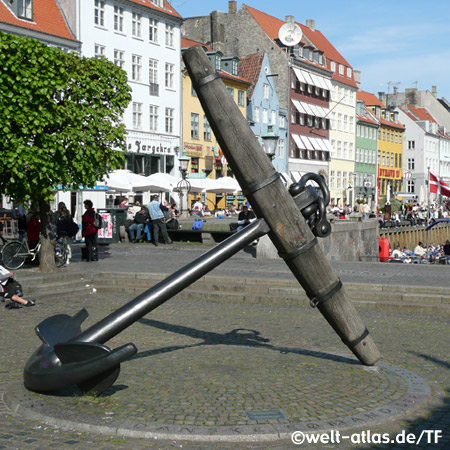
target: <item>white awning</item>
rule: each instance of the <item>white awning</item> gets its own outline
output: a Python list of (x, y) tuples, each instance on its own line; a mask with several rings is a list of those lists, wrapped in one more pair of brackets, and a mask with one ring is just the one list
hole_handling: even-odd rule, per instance
[(293, 70), (299, 82), (306, 83), (308, 83), (307, 82), (304, 77), (300, 69), (294, 67)]
[(292, 101), (295, 107), (300, 113), (307, 114), (307, 113), (303, 107), (301, 102), (297, 100), (293, 99), (292, 100)]
[(301, 70), (302, 75), (304, 76), (305, 80), (308, 85), (314, 86), (314, 81), (313, 81), (311, 76), (310, 73), (304, 70)]
[(303, 135), (300, 135), (292, 133), (291, 135), (299, 149), (306, 150), (313, 150), (333, 152), (333, 149), (328, 139), (311, 137)]
[(298, 171), (290, 171), (290, 175), (293, 181), (298, 183), (303, 175), (303, 173)]
[(331, 81), (327, 78), (323, 78), (323, 80), (326, 86), (327, 90), (332, 91), (333, 89), (333, 87)]
[(302, 105), (305, 111), (308, 115), (315, 116), (315, 114), (310, 104), (306, 103), (302, 103)]

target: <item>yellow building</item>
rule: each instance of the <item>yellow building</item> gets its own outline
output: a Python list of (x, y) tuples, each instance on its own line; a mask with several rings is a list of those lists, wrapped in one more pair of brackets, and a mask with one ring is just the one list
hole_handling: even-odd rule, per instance
[[(215, 179), (225, 176), (233, 176), (231, 169), (228, 165), (203, 110), (185, 67), (182, 71), (183, 94), (182, 103), (183, 112), (182, 116), (183, 150), (190, 159), (188, 171), (188, 178), (207, 178)], [(224, 57), (220, 51), (215, 51), (203, 44), (186, 38), (182, 38), (182, 49), (197, 45), (202, 45), (225, 85), (244, 116), (246, 116), (247, 92), (250, 82), (237, 75), (239, 58), (235, 57)], [(243, 196), (235, 195), (218, 194), (209, 194), (204, 198), (205, 202), (210, 210), (223, 209), (228, 203), (236, 206), (243, 201)], [(191, 200), (195, 197), (191, 194)]]
[(379, 197), (386, 197), (388, 186), (389, 186), (391, 196), (395, 197), (395, 193), (403, 191), (403, 147), (405, 126), (398, 122), (398, 112), (390, 111), (375, 95), (361, 91), (358, 94), (358, 99), (363, 101), (368, 109), (373, 113), (380, 123), (380, 127), (378, 131), (378, 167), (377, 169)]

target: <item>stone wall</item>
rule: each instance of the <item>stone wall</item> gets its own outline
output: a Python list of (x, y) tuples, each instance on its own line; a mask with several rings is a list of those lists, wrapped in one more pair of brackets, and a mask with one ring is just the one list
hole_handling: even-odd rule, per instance
[[(318, 240), (326, 256), (329, 261), (371, 261), (375, 262), (379, 260), (379, 227), (377, 219), (372, 219), (365, 221), (335, 220), (332, 224), (332, 232), (327, 238)], [(257, 258), (266, 259), (274, 259), (279, 258), (276, 248), (273, 245), (268, 236), (264, 236), (259, 242), (257, 246)]]

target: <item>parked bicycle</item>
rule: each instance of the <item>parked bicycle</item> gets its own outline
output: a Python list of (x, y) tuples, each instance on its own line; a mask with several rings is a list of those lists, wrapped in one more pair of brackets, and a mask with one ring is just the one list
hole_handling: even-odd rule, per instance
[[(39, 254), (41, 248), (41, 244), (40, 240), (35, 248), (29, 249), (28, 240), (24, 239), (22, 242), (15, 240), (7, 243), (2, 247), (1, 256), (3, 262), (3, 266), (10, 270), (16, 270), (23, 266), (23, 265), (29, 257), (33, 262)], [(57, 268), (61, 267), (66, 263), (67, 255), (65, 247), (62, 242), (56, 241), (55, 244), (55, 263)]]

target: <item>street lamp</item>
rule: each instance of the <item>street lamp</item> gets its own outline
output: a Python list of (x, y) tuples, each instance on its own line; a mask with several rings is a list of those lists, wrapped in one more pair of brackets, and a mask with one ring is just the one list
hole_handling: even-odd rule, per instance
[(279, 136), (274, 133), (272, 124), (268, 124), (267, 131), (267, 133), (261, 137), (263, 141), (263, 147), (265, 152), (272, 162), (273, 158), (274, 159), (276, 152), (277, 143), (279, 139)]
[(184, 192), (186, 192), (186, 201), (188, 200), (188, 196), (191, 188), (191, 186), (187, 178), (187, 172), (190, 159), (187, 155), (186, 157), (185, 149), (183, 149), (183, 154), (178, 159), (180, 164), (179, 171), (181, 172), (182, 178), (177, 185), (177, 189), (180, 195), (180, 217), (187, 217), (188, 209), (188, 204), (183, 212), (183, 202)]

